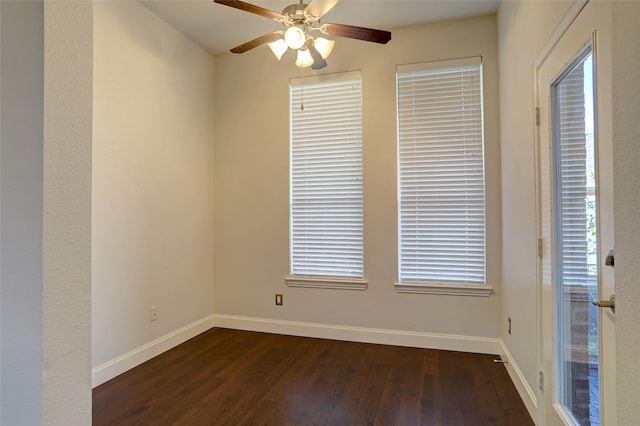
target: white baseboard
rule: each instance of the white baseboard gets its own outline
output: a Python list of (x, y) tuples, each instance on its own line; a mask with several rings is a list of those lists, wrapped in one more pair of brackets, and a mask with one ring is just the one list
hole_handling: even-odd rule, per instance
[(500, 342), (501, 352), (500, 354), (503, 360), (507, 362), (505, 366), (509, 375), (525, 405), (532, 419), (537, 423), (536, 420), (538, 415), (537, 404), (537, 398), (536, 393), (529, 385), (525, 378), (503, 341)]
[(206, 331), (214, 326), (214, 316), (211, 315), (188, 325), (155, 340), (131, 351), (112, 360), (102, 364), (92, 369), (92, 387), (95, 387), (129, 370), (174, 347)]
[(392, 345), (476, 353), (493, 354), (501, 354), (501, 343), (499, 338), (486, 338), (470, 336), (441, 334), (357, 327), (308, 323), (226, 315), (214, 315), (214, 325), (218, 327), (280, 334), (338, 340)]

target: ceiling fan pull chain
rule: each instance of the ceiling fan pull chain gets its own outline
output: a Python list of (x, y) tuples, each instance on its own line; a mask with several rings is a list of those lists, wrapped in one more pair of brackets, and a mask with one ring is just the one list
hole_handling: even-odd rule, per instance
[(304, 111), (304, 68), (300, 68), (301, 78), (301, 101), (300, 110), (303, 111)]

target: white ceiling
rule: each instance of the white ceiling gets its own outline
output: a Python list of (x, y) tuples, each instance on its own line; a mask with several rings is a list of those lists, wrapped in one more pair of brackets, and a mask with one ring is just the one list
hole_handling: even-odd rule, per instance
[[(211, 0), (139, 0), (143, 5), (207, 50), (215, 55), (227, 53), (231, 48), (269, 32), (283, 28), (281, 24), (264, 17), (215, 3)], [(489, 14), (497, 11), (500, 0), (342, 0), (322, 18), (322, 22), (347, 24), (385, 30), (422, 23)], [(278, 12), (288, 5), (298, 1), (292, 0), (243, 0), (250, 3)]]

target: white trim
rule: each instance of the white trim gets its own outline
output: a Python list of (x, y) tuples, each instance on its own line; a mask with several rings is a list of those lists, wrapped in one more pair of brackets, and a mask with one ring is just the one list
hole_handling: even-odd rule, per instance
[(441, 295), (450, 295), (473, 296), (488, 297), (493, 294), (493, 288), (488, 286), (455, 285), (421, 284), (408, 284), (394, 283), (395, 288), (398, 293), (438, 294)]
[(214, 314), (199, 320), (137, 348), (110, 361), (104, 363), (92, 369), (92, 387), (96, 387), (105, 382), (145, 362), (206, 331), (214, 326)]
[(501, 356), (505, 362), (506, 360), (505, 366), (509, 375), (526, 407), (531, 417), (535, 421), (538, 415), (538, 408), (536, 392), (530, 387), (522, 372), (516, 363), (503, 341), (500, 341), (501, 352)]
[(588, 2), (590, 0), (573, 0), (573, 1), (558, 24), (537, 56), (534, 62), (534, 68), (539, 70), (553, 49)]
[[(549, 117), (541, 116), (537, 126), (535, 117), (536, 109), (541, 109), (544, 95), (541, 100), (541, 69), (554, 48), (590, 0), (574, 0), (534, 60), (533, 65), (533, 96), (534, 104), (532, 110), (534, 117), (533, 122), (534, 144), (535, 182), (536, 228), (536, 239), (544, 241), (542, 217), (543, 218), (542, 206), (543, 204), (541, 183), (542, 179), (541, 167), (542, 163), (541, 150), (541, 132), (543, 120)], [(544, 294), (543, 258), (541, 254), (536, 259), (536, 321), (537, 325), (536, 330), (538, 369), (546, 372), (544, 348)], [(543, 390), (537, 391), (540, 396), (540, 404), (536, 404), (535, 392), (530, 394), (534, 404), (530, 405), (513, 374), (512, 379), (536, 424), (544, 424), (545, 416), (545, 404)], [(521, 381), (526, 387), (527, 392), (533, 392), (527, 385), (527, 381), (522, 377)], [(547, 377), (548, 381), (553, 381), (554, 377)], [(554, 373), (550, 371), (550, 376)], [(535, 414), (531, 407), (535, 409)]]
[(347, 341), (434, 349), (499, 355), (501, 351), (500, 339), (496, 338), (406, 331), (382, 329), (299, 322), (272, 319), (216, 314), (213, 319), (216, 327), (308, 337)]
[(570, 412), (566, 410), (566, 407), (559, 403), (554, 403), (553, 408), (557, 414), (566, 426), (572, 426), (579, 425), (579, 423)]
[(367, 280), (363, 279), (347, 279), (323, 277), (285, 277), (285, 283), (290, 287), (317, 288), (332, 289), (355, 290), (366, 290), (368, 285)]
[(342, 81), (360, 79), (362, 78), (362, 70), (355, 70), (353, 71), (337, 72), (333, 73), (323, 74), (301, 77), (294, 77), (290, 78), (289, 82), (290, 86), (298, 86), (305, 85), (318, 84), (327, 82)]
[(482, 56), (475, 56), (473, 57), (460, 58), (454, 59), (433, 61), (417, 63), (397, 65), (396, 70), (397, 73), (407, 73), (419, 71), (425, 71), (439, 69), (444, 69), (478, 65), (482, 64)]

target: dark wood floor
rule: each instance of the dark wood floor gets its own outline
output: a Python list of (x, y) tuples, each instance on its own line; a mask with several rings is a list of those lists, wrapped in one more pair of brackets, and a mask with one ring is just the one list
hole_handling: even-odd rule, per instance
[(214, 328), (93, 390), (93, 425), (413, 425), (534, 425), (502, 364), (493, 363), (495, 356), (315, 339)]

